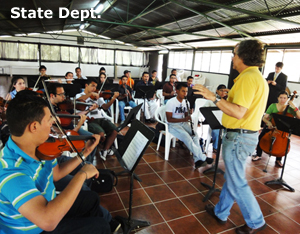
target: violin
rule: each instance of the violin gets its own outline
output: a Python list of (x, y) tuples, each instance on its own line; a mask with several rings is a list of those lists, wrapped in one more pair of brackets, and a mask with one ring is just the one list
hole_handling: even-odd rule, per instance
[[(74, 118), (81, 118), (81, 116), (79, 115), (73, 115), (65, 111), (58, 111), (60, 112), (56, 112), (57, 117), (59, 117), (61, 122), (61, 126), (64, 127), (68, 127), (71, 123)], [(94, 120), (94, 118), (87, 117), (87, 120), (90, 121)], [(87, 114), (91, 111), (89, 110)]]
[[(38, 147), (37, 146), (36, 152), (36, 156), (41, 159), (44, 160), (51, 160), (58, 157), (62, 155), (63, 151), (68, 151), (73, 152), (73, 147), (70, 146), (67, 141), (66, 137), (65, 137), (60, 134), (56, 134), (58, 135), (53, 135), (45, 142)], [(91, 139), (95, 139), (92, 136), (80, 135), (75, 131), (71, 130), (69, 130), (65, 132), (69, 137), (77, 151), (80, 152), (84, 149), (85, 145), (85, 140)]]
[[(274, 127), (271, 131), (267, 132), (261, 139), (259, 143), (259, 145), (264, 152), (270, 155), (278, 157), (282, 157), (285, 156), (286, 151), (286, 147), (288, 140), (288, 135), (290, 134), (279, 130)], [(287, 105), (287, 106), (283, 112), (279, 112), (276, 114), (280, 114), (291, 117), (295, 117), (291, 114), (286, 112), (288, 111), (289, 105)], [(290, 101), (293, 101), (297, 93), (295, 90), (290, 98)], [(273, 117), (271, 121), (273, 126), (275, 126), (275, 122)], [(290, 150), (290, 146), (289, 144), (288, 153)]]

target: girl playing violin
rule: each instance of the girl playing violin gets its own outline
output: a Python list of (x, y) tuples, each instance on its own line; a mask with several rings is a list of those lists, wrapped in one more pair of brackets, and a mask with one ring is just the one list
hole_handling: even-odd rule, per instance
[[(288, 95), (286, 91), (280, 91), (278, 95), (278, 103), (274, 103), (269, 106), (263, 118), (263, 123), (264, 121), (266, 125), (263, 129), (259, 136), (259, 142), (263, 136), (272, 129), (276, 127), (275, 125), (274, 127), (271, 121), (272, 119), (272, 114), (278, 113), (280, 112), (284, 112), (287, 106), (286, 103), (288, 99)], [(300, 119), (300, 112), (298, 108), (296, 107), (292, 101), (287, 102), (289, 106), (286, 112), (291, 114), (297, 118)], [(252, 161), (257, 161), (261, 159), (262, 151), (258, 143), (256, 150), (256, 154), (252, 156)], [(282, 167), (281, 158), (283, 157), (276, 157), (276, 159), (275, 163), (278, 167)]]
[(10, 84), (9, 92), (6, 97), (7, 102), (8, 101), (11, 100), (16, 97), (17, 92), (18, 92), (25, 89), (25, 82), (24, 78), (20, 77), (13, 77), (11, 81), (11, 86)]

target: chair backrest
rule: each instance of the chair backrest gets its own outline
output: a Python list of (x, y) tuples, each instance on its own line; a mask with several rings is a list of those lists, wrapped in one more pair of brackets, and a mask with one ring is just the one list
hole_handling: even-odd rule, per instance
[(165, 106), (161, 106), (156, 109), (155, 114), (155, 119), (159, 122), (166, 123), (166, 106), (164, 105)]
[(194, 112), (192, 116), (193, 116), (193, 120), (199, 120), (200, 118), (200, 122), (203, 122), (205, 119), (203, 115), (201, 113), (199, 109), (204, 106), (207, 100), (203, 98), (197, 98), (195, 102), (195, 107)]

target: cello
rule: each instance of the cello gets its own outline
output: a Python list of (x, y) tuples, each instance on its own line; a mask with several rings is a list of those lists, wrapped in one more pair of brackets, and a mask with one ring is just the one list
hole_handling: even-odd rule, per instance
[[(271, 156), (281, 157), (285, 156), (286, 147), (288, 140), (288, 136), (289, 134), (285, 132), (279, 130), (274, 127), (271, 131), (267, 132), (261, 139), (259, 143), (259, 145), (263, 151)], [(283, 112), (279, 112), (276, 114), (280, 114), (291, 117), (295, 117), (291, 114), (287, 112), (289, 107), (289, 103)], [(298, 92), (294, 91), (290, 98), (290, 101), (293, 101), (297, 93)], [(272, 125), (275, 126), (275, 122), (273, 118), (272, 121)], [(289, 153), (290, 147), (290, 146), (289, 146), (288, 151)]]

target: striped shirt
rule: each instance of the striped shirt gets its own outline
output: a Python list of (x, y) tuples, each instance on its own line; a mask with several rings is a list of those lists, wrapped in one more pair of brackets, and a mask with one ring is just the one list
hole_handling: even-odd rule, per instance
[(58, 164), (56, 159), (48, 161), (37, 161), (26, 154), (15, 144), (11, 138), (9, 138), (4, 149), (0, 152), (0, 234), (5, 233), (15, 234), (24, 233), (40, 233), (44, 231), (34, 224), (19, 213), (18, 210), (22, 205), (31, 199), (40, 195), (44, 196), (47, 201), (53, 200), (55, 197), (55, 188), (53, 182), (53, 168)]

